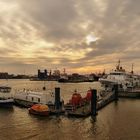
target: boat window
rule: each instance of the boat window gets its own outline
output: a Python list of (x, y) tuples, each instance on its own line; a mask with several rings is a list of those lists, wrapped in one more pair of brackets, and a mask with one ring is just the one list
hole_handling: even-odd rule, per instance
[(121, 83), (120, 88), (123, 88), (122, 84)]
[(38, 102), (40, 102), (40, 98), (38, 98)]
[(110, 75), (125, 75), (122, 73), (110, 73)]
[(11, 91), (11, 88), (0, 87), (0, 92), (2, 92), (7, 93)]

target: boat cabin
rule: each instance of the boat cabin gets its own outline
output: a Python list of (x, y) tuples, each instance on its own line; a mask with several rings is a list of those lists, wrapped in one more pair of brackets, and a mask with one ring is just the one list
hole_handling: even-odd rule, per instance
[(5, 93), (9, 93), (11, 91), (11, 87), (5, 86), (0, 86), (0, 92)]
[(22, 100), (23, 101), (35, 103), (46, 104), (50, 104), (50, 105), (55, 103), (55, 97), (53, 92), (44, 93), (40, 92), (36, 92), (34, 91), (22, 90), (24, 91), (19, 91), (19, 92), (15, 94), (14, 99), (18, 100)]

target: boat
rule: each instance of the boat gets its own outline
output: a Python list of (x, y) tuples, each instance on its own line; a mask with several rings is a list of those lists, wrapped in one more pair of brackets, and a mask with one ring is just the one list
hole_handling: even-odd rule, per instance
[(58, 80), (58, 82), (63, 83), (69, 82), (68, 77), (67, 75), (61, 75), (61, 76)]
[(48, 105), (50, 107), (54, 107), (55, 103), (55, 96), (53, 91), (49, 90), (48, 91), (44, 89), (44, 91), (42, 92), (37, 91), (33, 91), (25, 89), (19, 91), (17, 91), (14, 96), (14, 98), (15, 104), (23, 107), (28, 107), (28, 108), (35, 104), (41, 104)]
[(11, 91), (12, 88), (8, 86), (0, 86), (0, 107), (10, 107), (8, 108), (13, 107), (14, 100), (13, 99)]
[(59, 80), (58, 78), (58, 82), (65, 83), (65, 82), (69, 82), (68, 76), (65, 70), (65, 67), (64, 70), (62, 74), (61, 73)]
[(102, 86), (104, 86), (106, 90), (108, 89), (110, 85), (114, 84), (118, 84), (119, 91), (121, 91), (125, 92), (134, 88), (136, 88), (140, 86), (140, 76), (138, 75), (136, 75), (133, 73), (133, 69), (132, 72), (126, 72), (125, 69), (122, 68), (122, 66), (120, 66), (120, 60), (119, 60), (115, 70), (113, 70), (105, 77), (99, 79), (100, 83), (101, 81)]
[(28, 109), (30, 114), (38, 115), (43, 116), (49, 116), (50, 110), (48, 106), (49, 105), (38, 104), (34, 104), (33, 106)]

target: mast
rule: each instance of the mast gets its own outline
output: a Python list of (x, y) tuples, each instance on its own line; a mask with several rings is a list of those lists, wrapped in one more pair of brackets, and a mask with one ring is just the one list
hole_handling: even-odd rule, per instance
[(132, 62), (132, 68), (131, 73), (133, 74), (134, 73), (133, 68), (134, 68), (134, 64)]
[(63, 72), (65, 75), (66, 73), (66, 69), (64, 67)]
[(120, 60), (119, 58), (118, 65), (116, 67), (117, 70), (121, 69), (120, 68)]

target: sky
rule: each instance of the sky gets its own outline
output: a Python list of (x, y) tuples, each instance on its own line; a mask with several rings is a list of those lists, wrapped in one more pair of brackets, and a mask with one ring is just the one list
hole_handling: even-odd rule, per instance
[(118, 60), (120, 59), (123, 66), (129, 71), (131, 71), (131, 66), (133, 62), (135, 72), (140, 73), (140, 7), (140, 0), (115, 0), (117, 1), (109, 0), (27, 0), (0, 0), (0, 72), (19, 73), (25, 73), (29, 74), (37, 73), (37, 69), (59, 69), (62, 71), (64, 67), (67, 72), (71, 73), (75, 72), (82, 73), (102, 72), (104, 70), (109, 71), (115, 68)]

